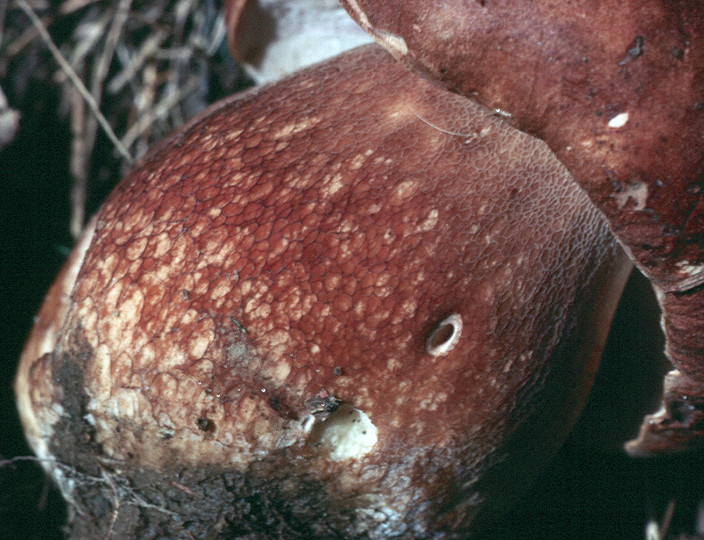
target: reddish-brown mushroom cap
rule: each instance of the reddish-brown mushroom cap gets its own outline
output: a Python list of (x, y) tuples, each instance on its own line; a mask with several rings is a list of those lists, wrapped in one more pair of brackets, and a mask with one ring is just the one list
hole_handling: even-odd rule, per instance
[(355, 19), (400, 60), (428, 78), (459, 93), (476, 98), (509, 117), (511, 123), (544, 139), (602, 212), (632, 258), (657, 289), (663, 309), (669, 356), (678, 371), (668, 378), (663, 414), (645, 421), (640, 441), (628, 447), (634, 454), (685, 449), (701, 444), (704, 428), (704, 216), (704, 3), (684, 1), (580, 1), (567, 3), (554, 0), (515, 2), (505, 0), (420, 2), (361, 0), (342, 0)]
[(98, 215), (87, 252), (75, 254), (66, 277), (47, 300), (50, 305), (71, 294), (66, 310), (54, 315), (43, 309), (35, 338), (50, 345), (39, 349), (30, 342), (23, 356), (16, 386), (29, 438), (68, 497), (80, 507), (72, 525), (75, 534), (93, 538), (109, 529), (125, 537), (148, 530), (172, 536), (187, 528), (192, 534), (330, 537), (409, 535), (420, 538), (439, 531), (458, 536), (506, 502), (556, 450), (586, 395), (629, 264), (612, 239), (603, 220), (542, 142), (509, 128), (481, 107), (421, 81), (377, 47), (366, 47), (214, 107), (150, 154), (117, 188)]

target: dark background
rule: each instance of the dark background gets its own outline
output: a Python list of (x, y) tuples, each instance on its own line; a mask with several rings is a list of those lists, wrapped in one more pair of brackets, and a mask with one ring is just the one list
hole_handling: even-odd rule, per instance
[[(641, 412), (657, 408), (657, 394), (663, 369), (660, 352), (663, 346), (654, 299), (647, 283), (637, 276), (632, 279), (618, 313), (592, 397), (572, 437), (513, 512), (495, 524), (487, 538), (604, 538), (621, 539), (644, 538), (646, 522), (652, 518), (661, 523), (669, 503), (675, 506), (668, 534), (672, 539), (694, 534), (699, 504), (704, 500), (704, 457), (700, 455), (675, 456), (646, 460), (629, 459), (619, 449), (621, 443), (635, 433)], [(66, 510), (60, 496), (33, 461), (12, 458), (32, 455), (24, 440), (14, 404), (12, 382), (21, 348), (45, 293), (73, 243), (68, 231), (70, 178), (68, 167), (70, 139), (68, 122), (59, 114), (58, 94), (53, 87), (36, 82), (14, 94), (7, 80), (0, 79), (12, 106), (23, 112), (21, 129), (15, 141), (0, 154), (0, 330), (0, 539), (60, 538)], [(116, 179), (109, 177), (94, 185), (89, 195), (88, 213), (95, 210)]]
[[(20, 352), (42, 298), (72, 244), (68, 229), (70, 179), (67, 159), (70, 143), (67, 124), (56, 121), (56, 93), (46, 88), (33, 88), (23, 103), (12, 103), (23, 111), (22, 125), (17, 139), (0, 154), (0, 236), (2, 243), (0, 262), (0, 324), (2, 340), (0, 353), (0, 459), (31, 455), (23, 436), (15, 408), (12, 383)], [(60, 538), (59, 525), (65, 518), (65, 509), (57, 492), (45, 478), (35, 463), (23, 461), (0, 466), (0, 538)]]

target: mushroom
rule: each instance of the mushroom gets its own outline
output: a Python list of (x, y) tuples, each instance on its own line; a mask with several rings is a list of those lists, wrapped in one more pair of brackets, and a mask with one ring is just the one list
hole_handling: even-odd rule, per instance
[(662, 309), (667, 354), (675, 369), (666, 376), (662, 409), (644, 420), (639, 437), (625, 447), (633, 455), (648, 455), (699, 448), (702, 444), (704, 412), (704, 62), (704, 5), (700, 2), (581, 1), (569, 4), (547, 0), (520, 3), (500, 0), (429, 2), (342, 0), (351, 15), (400, 61), (430, 79), (462, 95), (474, 97), (505, 116), (508, 122), (545, 140), (607, 219), (613, 232), (639, 270), (651, 281)]
[(15, 387), (27, 439), (74, 509), (68, 528), (74, 537), (175, 537), (185, 534), (197, 537), (459, 537), (476, 530), (526, 486), (559, 446), (587, 396), (619, 295), (631, 266), (596, 209), (543, 142), (507, 126), (501, 118), (473, 102), (418, 79), (376, 46), (366, 46), (267, 86), (244, 93), (213, 106), (151, 152), (117, 187), (88, 228), (48, 295), (22, 356)]

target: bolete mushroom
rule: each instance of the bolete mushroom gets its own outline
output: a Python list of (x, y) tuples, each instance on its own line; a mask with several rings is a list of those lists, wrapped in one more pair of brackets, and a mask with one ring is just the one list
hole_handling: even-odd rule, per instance
[(639, 269), (651, 280), (662, 308), (667, 354), (676, 369), (666, 376), (662, 409), (644, 420), (639, 438), (626, 446), (634, 455), (647, 455), (702, 447), (704, 431), (704, 2), (655, 0), (649, 2), (610, 0), (603, 2), (580, 1), (567, 3), (551, 0), (516, 2), (500, 0), (426, 2), (343, 0), (351, 15), (400, 61), (428, 78), (460, 94), (473, 97), (499, 111), (514, 125), (545, 140), (609, 221), (610, 227)]
[(559, 446), (587, 395), (618, 297), (631, 266), (612, 237), (603, 218), (545, 144), (506, 125), (499, 115), (415, 77), (376, 46), (368, 45), (277, 83), (236, 96), (211, 108), (149, 154), (118, 187), (92, 221), (48, 295), (24, 351), (16, 383), (19, 408), (30, 443), (75, 510), (68, 526), (75, 537), (121, 536), (272, 537), (459, 537), (471, 532), (518, 494)]

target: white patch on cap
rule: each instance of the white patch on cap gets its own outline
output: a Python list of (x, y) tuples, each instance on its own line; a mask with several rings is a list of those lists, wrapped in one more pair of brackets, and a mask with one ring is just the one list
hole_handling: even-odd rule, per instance
[(678, 261), (675, 265), (680, 272), (689, 275), (695, 275), (704, 272), (704, 265), (700, 264), (693, 264), (687, 260), (681, 260), (683, 261)]
[(624, 112), (619, 114), (618, 114), (609, 120), (608, 125), (609, 128), (620, 128), (626, 125), (629, 119), (629, 112)]
[(621, 209), (632, 203), (634, 209), (639, 211), (645, 209), (649, 192), (647, 183), (636, 181), (635, 181), (622, 185), (621, 191), (612, 194), (612, 198), (616, 200), (618, 207)]

